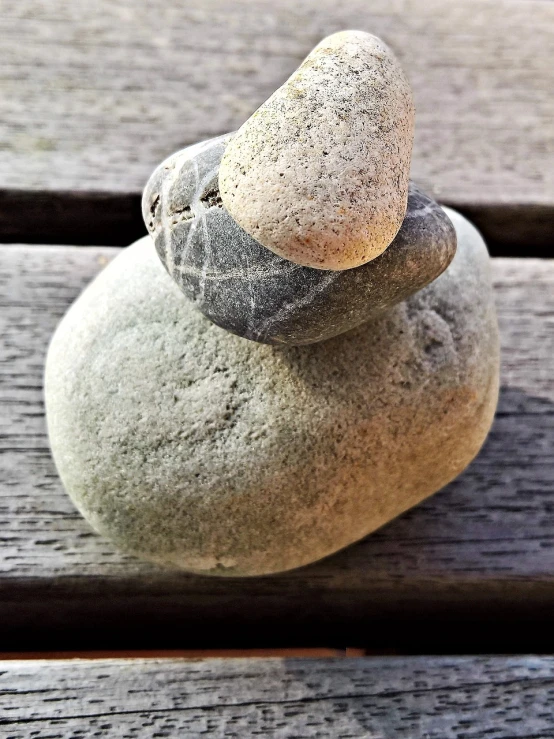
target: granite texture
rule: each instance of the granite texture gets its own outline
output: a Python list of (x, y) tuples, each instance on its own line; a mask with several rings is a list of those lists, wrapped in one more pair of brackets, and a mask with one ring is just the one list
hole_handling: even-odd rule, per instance
[(251, 237), (236, 223), (223, 206), (218, 189), (218, 174), (221, 158), (233, 134), (229, 134), (182, 150), (160, 165), (148, 182), (143, 199), (143, 214), (159, 255), (168, 271), (195, 306), (216, 324), (240, 336), (265, 343), (298, 345), (322, 341), (376, 317), (395, 304), (427, 285), (445, 270), (455, 254), (456, 240), (454, 228), (442, 209), (411, 183), (409, 192), (408, 210), (399, 233), (384, 253), (374, 260), (352, 270), (326, 271), (297, 265), (274, 254)]
[(223, 156), (219, 177), (220, 190), (224, 205), (241, 227), (262, 244), (284, 258), (309, 267), (340, 270), (359, 266), (381, 254), (395, 237), (405, 215), (414, 128), (414, 108), (410, 86), (393, 52), (378, 37), (359, 31), (346, 31), (331, 35), (319, 43), (297, 70), (239, 129)]
[(486, 247), (476, 230), (458, 214), (449, 212), (458, 234), (458, 252), (447, 270), (433, 283), (379, 319), (325, 342), (303, 347), (271, 346), (242, 340), (212, 324), (185, 299), (161, 265), (149, 236), (123, 251), (84, 292), (60, 323), (48, 352), (45, 382), (47, 421), (54, 459), (68, 493), (91, 524), (122, 549), (159, 563), (213, 575), (255, 575), (289, 569), (312, 562), (358, 540), (445, 485), (460, 473), (477, 453), (489, 429), (497, 402), (499, 358), (497, 326)]

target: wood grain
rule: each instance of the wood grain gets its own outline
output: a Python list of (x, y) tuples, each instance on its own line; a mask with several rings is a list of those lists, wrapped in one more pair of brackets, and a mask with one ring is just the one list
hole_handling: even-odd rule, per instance
[(0, 730), (12, 739), (98, 737), (215, 737), (335, 737), (394, 739), (478, 739), (493, 736), (497, 739), (525, 739), (554, 737), (554, 658), (391, 658), (325, 659), (135, 660), (0, 662)]
[(496, 422), (482, 452), (465, 473), (440, 493), (358, 544), (318, 564), (279, 576), (238, 580), (202, 578), (151, 566), (117, 553), (110, 543), (91, 531), (63, 491), (49, 453), (42, 400), (42, 371), (47, 342), (60, 318), (80, 290), (118, 250), (108, 248), (0, 246), (0, 631), (0, 650), (26, 649), (209, 648), (240, 646), (360, 646), (439, 649), (448, 644), (457, 651), (482, 647), (509, 650), (553, 647), (550, 622), (554, 596), (554, 261), (493, 259), (493, 267), (503, 344), (502, 392)]
[(554, 231), (554, 3), (537, 0), (473, 0), (446, 4), (441, 0), (312, 0), (300, 4), (295, 0), (191, 0), (186, 3), (138, 0), (130, 6), (127, 0), (28, 0), (3, 0), (0, 23), (0, 234), (3, 240), (51, 241), (60, 237), (71, 243), (124, 243), (143, 231), (138, 208), (139, 193), (154, 166), (171, 152), (189, 143), (237, 128), (269, 94), (281, 84), (313, 46), (326, 34), (346, 28), (360, 28), (380, 35), (397, 52), (413, 84), (418, 114), (412, 176), (439, 199), (470, 212), (498, 252), (517, 247), (522, 255), (550, 253)]

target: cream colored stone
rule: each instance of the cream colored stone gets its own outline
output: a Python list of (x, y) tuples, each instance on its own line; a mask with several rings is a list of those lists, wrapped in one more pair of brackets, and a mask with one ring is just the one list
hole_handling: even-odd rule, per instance
[(359, 31), (345, 31), (327, 37), (313, 50), (298, 69), (242, 126), (228, 146), (221, 163), (219, 182), (224, 205), (239, 225), (253, 237), (276, 254), (299, 264), (316, 268), (339, 270), (360, 266), (381, 254), (392, 241), (399, 229), (406, 211), (408, 183), (414, 126), (414, 110), (410, 86), (397, 60), (389, 48), (378, 37)]

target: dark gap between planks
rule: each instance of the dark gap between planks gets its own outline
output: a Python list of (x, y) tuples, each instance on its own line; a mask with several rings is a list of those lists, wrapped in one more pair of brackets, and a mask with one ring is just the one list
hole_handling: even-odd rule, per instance
[(32, 607), (27, 613), (12, 607), (13, 621), (3, 615), (0, 653), (8, 653), (67, 652), (164, 652), (169, 650), (196, 653), (200, 651), (221, 652), (237, 651), (255, 653), (282, 650), (318, 654), (323, 650), (358, 655), (448, 655), (554, 654), (554, 638), (551, 625), (552, 608), (531, 608), (533, 614), (522, 614), (518, 607), (491, 608), (473, 618), (458, 614), (440, 612), (426, 618), (417, 612), (391, 618), (364, 618), (363, 614), (353, 622), (326, 613), (320, 621), (287, 626), (282, 619), (256, 619), (253, 613), (222, 615), (219, 619), (201, 618), (192, 606), (182, 608), (172, 615), (164, 614), (154, 598), (148, 613), (142, 614), (136, 608), (125, 606), (117, 613), (76, 607), (73, 613), (65, 613), (53, 603), (46, 603), (39, 615)]
[[(65, 192), (36, 192), (24, 190), (0, 190), (0, 243), (60, 244), (122, 246), (147, 234), (141, 215), (140, 195), (135, 193)], [(444, 203), (457, 209), (474, 223), (482, 233), (493, 256), (550, 258), (554, 253), (554, 206), (530, 205), (467, 205), (456, 203)]]
[(156, 650), (105, 650), (83, 651), (57, 651), (35, 652), (31, 651), (9, 652), (0, 652), (0, 661), (13, 660), (63, 660), (82, 659), (93, 660), (116, 659), (188, 659), (192, 660), (205, 659), (228, 659), (247, 658), (252, 659), (283, 658), (345, 658), (375, 656), (373, 652), (364, 649), (350, 648), (339, 649), (327, 648), (304, 648), (253, 649), (235, 650), (230, 649), (180, 650), (176, 649)]

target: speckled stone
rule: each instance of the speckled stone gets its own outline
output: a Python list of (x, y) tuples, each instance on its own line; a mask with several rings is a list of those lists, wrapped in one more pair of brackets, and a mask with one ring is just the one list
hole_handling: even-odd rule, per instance
[(191, 306), (162, 267), (149, 236), (125, 250), (97, 277), (64, 317), (53, 338), (47, 357), (45, 392), (48, 428), (54, 458), (66, 490), (93, 526), (123, 549), (153, 561), (202, 573), (220, 575), (254, 575), (289, 569), (317, 560), (361, 538), (445, 485), (463, 470), (479, 450), (493, 419), (498, 389), (498, 335), (486, 247), (476, 230), (459, 215), (449, 212), (458, 234), (458, 251), (450, 266), (438, 279), (381, 318), (328, 341), (303, 347), (274, 347), (242, 340), (214, 325)]
[(410, 186), (407, 215), (394, 241), (381, 256), (358, 268), (340, 271), (324, 271), (298, 265), (283, 259), (261, 245), (244, 231), (225, 210), (218, 192), (219, 161), (232, 134), (199, 144), (176, 153), (156, 170), (146, 187), (143, 200), (144, 217), (164, 266), (194, 305), (216, 324), (240, 336), (265, 343), (306, 344), (330, 338), (377, 316), (429, 283), (446, 269), (456, 250), (455, 230), (443, 209), (414, 186)]
[(314, 268), (340, 270), (359, 266), (381, 254), (392, 241), (401, 226), (406, 210), (409, 174), (414, 128), (414, 108), (410, 86), (393, 52), (378, 37), (359, 31), (345, 31), (326, 37), (309, 55), (298, 69), (241, 127), (225, 152), (219, 176), (220, 190), (224, 205), (241, 227), (270, 250), (291, 261)]

